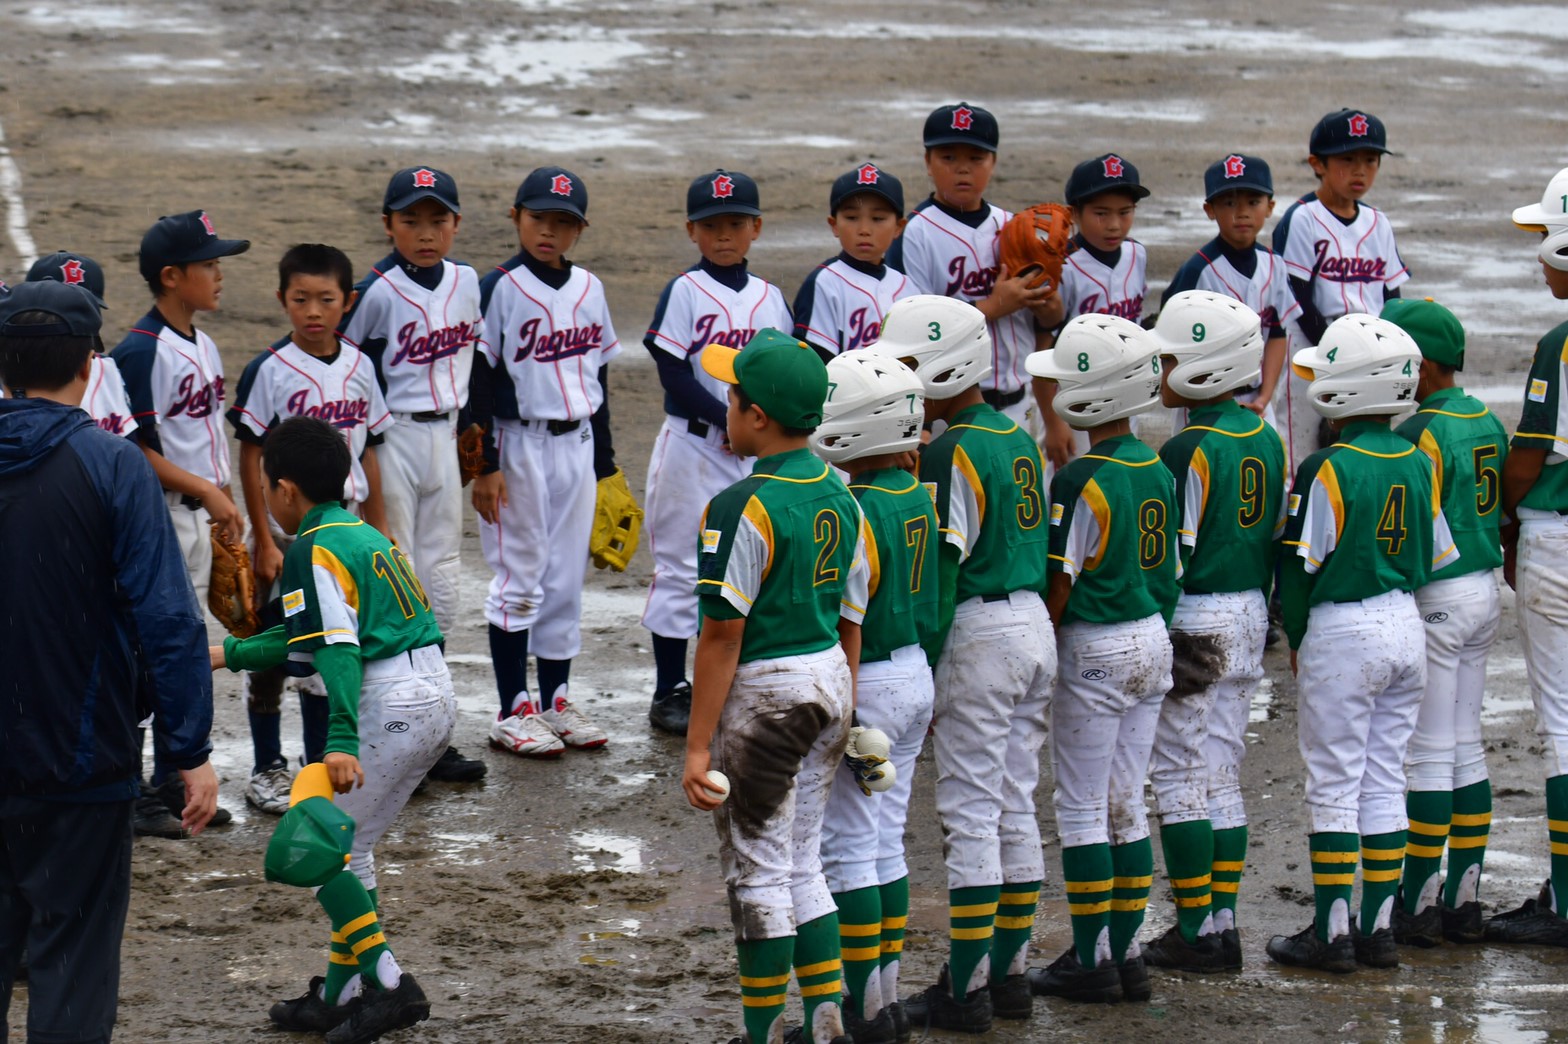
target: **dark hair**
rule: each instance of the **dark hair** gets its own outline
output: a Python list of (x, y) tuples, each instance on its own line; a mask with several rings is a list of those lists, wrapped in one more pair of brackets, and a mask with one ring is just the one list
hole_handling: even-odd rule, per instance
[(345, 253), (337, 248), (322, 243), (303, 243), (289, 248), (279, 261), (279, 292), (287, 292), (292, 276), (301, 275), (330, 277), (336, 280), (345, 297), (353, 291), (353, 272), (352, 263)]
[(155, 300), (167, 290), (161, 282), (161, 272), (164, 267), (175, 267), (184, 272), (188, 263), (171, 263), (159, 267), (157, 272), (145, 277), (149, 289)]
[(345, 438), (328, 423), (318, 418), (293, 415), (268, 431), (263, 447), (262, 465), (269, 482), (274, 488), (283, 478), (293, 481), (308, 500), (315, 504), (342, 501), (345, 482), (349, 477), (352, 461)]
[(1459, 368), (1453, 365), (1436, 361), (1427, 358), (1427, 362), (1432, 365), (1439, 374), (1445, 377), (1450, 377), (1457, 373)]
[[(71, 383), (100, 342), (97, 336), (62, 334), (31, 336), (14, 334), (0, 336), (0, 380), (18, 396), (28, 391), (53, 392)], [(60, 318), (47, 311), (31, 310), (8, 317), (7, 326), (43, 326), (61, 323)]]
[[(781, 425), (783, 434), (790, 437), (807, 437), (816, 430), (816, 426), (803, 428)], [(749, 398), (739, 384), (733, 386), (742, 411), (746, 410), (755, 404), (753, 400)]]

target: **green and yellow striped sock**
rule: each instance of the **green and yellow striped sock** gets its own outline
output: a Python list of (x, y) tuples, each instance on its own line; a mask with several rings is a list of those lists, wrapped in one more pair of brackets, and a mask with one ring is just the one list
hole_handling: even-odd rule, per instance
[(796, 942), (795, 935), (781, 938), (740, 942), (736, 944), (743, 1009), (743, 1024), (749, 1041), (769, 1042), (772, 1027), (784, 1014), (789, 980)]
[(962, 1000), (971, 989), (986, 985), (989, 978), (988, 973), (976, 978), (976, 969), (989, 960), (996, 914), (1001, 888), (997, 885), (953, 889), (949, 891), (950, 934), (949, 959), (950, 985), (954, 998)]
[(1005, 976), (1024, 973), (1027, 968), (1027, 950), (1032, 934), (1041, 881), (1004, 884), (1000, 893), (991, 952), (991, 979), (998, 983)]
[(1403, 871), (1403, 907), (1406, 913), (1414, 915), (1439, 901), (1437, 880), (1441, 870), (1442, 857), (1449, 833), (1453, 804), (1452, 791), (1437, 791), (1412, 791), (1407, 795), (1406, 807), (1409, 826)]
[(1213, 845), (1211, 895), (1212, 906), (1215, 911), (1223, 909), (1231, 911), (1233, 924), (1238, 900), (1239, 886), (1243, 874), (1248, 843), (1248, 828), (1243, 826), (1212, 831)]
[(1068, 901), (1074, 944), (1080, 963), (1088, 969), (1097, 966), (1101, 940), (1105, 939), (1105, 949), (1109, 951), (1109, 930), (1113, 883), (1113, 864), (1110, 846), (1105, 842), (1062, 849), (1064, 883)]
[(850, 1010), (864, 1018), (874, 1017), (883, 1005), (879, 972), (881, 960), (882, 916), (880, 890), (874, 886), (833, 895), (838, 911), (838, 923), (845, 990), (848, 995)]
[[(1363, 935), (1371, 935), (1379, 926), (1388, 927), (1390, 923), (1392, 904), (1398, 890), (1408, 833), (1402, 830), (1376, 835), (1361, 836), (1362, 895), (1360, 929)], [(1383, 914), (1385, 905), (1389, 910), (1388, 917)]]
[(1207, 818), (1161, 826), (1160, 833), (1162, 849), (1176, 904), (1178, 928), (1183, 940), (1194, 942), (1212, 913), (1211, 889), (1213, 858), (1213, 832), (1211, 823)]
[(1129, 945), (1142, 925), (1152, 884), (1153, 866), (1153, 842), (1147, 837), (1127, 844), (1110, 846), (1114, 878), (1109, 922), (1112, 957), (1118, 964), (1125, 959)]
[(1568, 775), (1559, 775), (1546, 780), (1546, 799), (1550, 846), (1550, 865), (1554, 912), (1562, 913), (1568, 902)]
[(333, 1005), (354, 975), (362, 973), (367, 986), (383, 986), (376, 975), (381, 954), (391, 952), (381, 928), (371, 897), (355, 874), (346, 868), (318, 890), (317, 899), (331, 919), (333, 929), (328, 971), (324, 988), (325, 999)]
[(794, 953), (795, 973), (803, 1004), (806, 1039), (810, 1040), (817, 1010), (824, 1005), (840, 1006), (843, 992), (842, 965), (840, 954), (840, 930), (837, 913), (831, 913), (798, 926)]
[(890, 1003), (898, 998), (898, 977), (910, 905), (909, 880), (907, 876), (879, 886), (882, 915), (880, 981), (884, 998)]
[(1449, 864), (1444, 896), (1445, 905), (1453, 909), (1478, 899), (1479, 878), (1487, 847), (1492, 816), (1492, 794), (1489, 780), (1482, 780), (1453, 791), (1453, 808), (1448, 844)]
[(1329, 932), (1335, 901), (1343, 902), (1347, 916), (1353, 892), (1359, 835), (1351, 832), (1322, 832), (1309, 835), (1309, 842), (1315, 902), (1315, 921), (1318, 937), (1325, 942), (1332, 941)]

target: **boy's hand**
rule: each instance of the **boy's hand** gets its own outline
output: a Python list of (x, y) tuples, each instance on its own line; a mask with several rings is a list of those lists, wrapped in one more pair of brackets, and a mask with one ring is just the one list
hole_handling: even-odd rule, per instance
[(347, 793), (356, 786), (362, 786), (364, 782), (364, 773), (356, 756), (340, 752), (327, 753), (324, 760), (334, 791), (339, 794)]
[(283, 555), (274, 542), (270, 534), (264, 531), (257, 531), (256, 551), (253, 561), (253, 569), (259, 601), (265, 602), (267, 591), (280, 574), (283, 561)]
[(201, 832), (212, 818), (217, 808), (218, 781), (210, 760), (190, 770), (178, 770), (185, 787), (186, 803), (181, 813), (181, 825), (189, 836), (195, 836)]
[(1505, 521), (1500, 528), (1500, 540), (1503, 553), (1503, 573), (1505, 581), (1511, 589), (1517, 590), (1516, 579), (1518, 541), (1520, 532), (1520, 527), (1517, 521)]
[(502, 472), (497, 471), (486, 475), (481, 475), (473, 480), (471, 497), (474, 508), (480, 517), (486, 522), (493, 525), (499, 524), (499, 512), (508, 502), (505, 480)]
[(227, 492), (221, 487), (212, 484), (209, 491), (201, 497), (201, 502), (213, 521), (219, 523), (235, 543), (242, 543), (244, 538), (244, 522), (242, 514)]
[(1248, 402), (1240, 402), (1239, 404), (1261, 418), (1268, 406), (1268, 400), (1259, 399)]
[(1058, 289), (1048, 285), (1043, 288), (1049, 291), (1045, 299), (1039, 303), (1029, 306), (1039, 328), (1050, 330), (1061, 324), (1065, 316), (1065, 306)]
[(1056, 291), (1047, 284), (1032, 290), (1026, 285), (1034, 275), (1011, 276), (1006, 266), (1001, 264), (991, 295), (978, 304), (983, 304), (982, 311), (990, 319), (998, 319), (1022, 309), (1045, 305), (1047, 301)]
[(1293, 649), (1290, 652), (1290, 669), (1293, 676), (1297, 675), (1297, 650)]
[(710, 754), (706, 751), (687, 751), (682, 781), (682, 786), (688, 801), (695, 808), (702, 811), (713, 811), (723, 803), (723, 799), (712, 797), (708, 788), (707, 775), (711, 762)]
[(1074, 452), (1074, 433), (1072, 428), (1051, 409), (1045, 412), (1044, 417), (1046, 432), (1045, 450), (1049, 461), (1053, 466), (1059, 469), (1065, 466), (1072, 459)]
[(209, 655), (211, 670), (215, 671), (226, 668), (226, 656), (223, 644), (209, 646)]

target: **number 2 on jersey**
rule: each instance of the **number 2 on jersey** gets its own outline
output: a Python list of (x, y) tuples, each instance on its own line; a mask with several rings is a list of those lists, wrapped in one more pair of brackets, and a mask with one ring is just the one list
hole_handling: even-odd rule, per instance
[(405, 555), (395, 545), (390, 549), (391, 563), (379, 550), (372, 555), (372, 570), (389, 584), (405, 619), (411, 619), (415, 614), (414, 599), (427, 610), (429, 606), (428, 597)]
[(1385, 553), (1392, 557), (1398, 555), (1408, 534), (1406, 523), (1406, 511), (1407, 489), (1403, 484), (1391, 487), (1381, 513), (1376, 532), (1376, 538), (1386, 543)]
[(841, 523), (837, 512), (830, 509), (823, 509), (816, 515), (813, 526), (815, 543), (820, 547), (813, 575), (813, 586), (837, 580), (839, 576), (839, 568), (830, 564), (838, 548), (841, 537)]

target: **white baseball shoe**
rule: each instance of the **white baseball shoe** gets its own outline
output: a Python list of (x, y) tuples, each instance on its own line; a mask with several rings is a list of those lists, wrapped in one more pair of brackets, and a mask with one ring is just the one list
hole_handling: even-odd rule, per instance
[(555, 709), (542, 711), (539, 715), (559, 740), (567, 746), (581, 750), (589, 750), (603, 747), (607, 741), (607, 734), (584, 715), (569, 701), (563, 699), (558, 701)]
[(496, 721), (491, 726), (489, 740), (492, 747), (508, 751), (523, 757), (544, 758), (557, 757), (565, 751), (565, 745), (553, 730), (542, 713), (513, 715)]
[(280, 761), (250, 777), (245, 790), (245, 801), (262, 812), (280, 816), (287, 812), (290, 804), (290, 792), (293, 778), (287, 763)]

